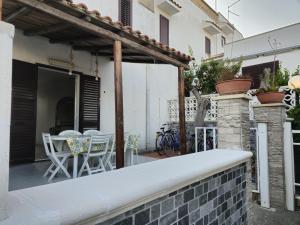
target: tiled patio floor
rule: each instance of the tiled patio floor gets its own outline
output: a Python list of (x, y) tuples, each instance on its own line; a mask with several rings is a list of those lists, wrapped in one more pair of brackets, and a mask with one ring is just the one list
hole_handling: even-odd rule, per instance
[[(44, 172), (46, 171), (50, 164), (50, 162), (48, 161), (45, 161), (41, 162), (37, 162), (29, 164), (18, 165), (10, 167), (10, 172), (9, 189), (10, 191), (15, 190), (27, 188), (37, 186), (48, 184), (49, 184), (48, 179), (43, 177)], [(155, 160), (155, 159), (150, 157), (144, 156), (138, 156), (138, 162), (140, 163), (144, 163), (149, 162)], [(52, 181), (52, 183), (62, 181), (66, 179), (66, 178), (63, 174), (59, 173)]]

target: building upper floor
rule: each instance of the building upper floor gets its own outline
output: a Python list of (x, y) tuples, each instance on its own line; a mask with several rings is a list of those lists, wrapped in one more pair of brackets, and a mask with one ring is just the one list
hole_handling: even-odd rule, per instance
[(114, 21), (119, 20), (125, 25), (132, 26), (133, 30), (138, 30), (147, 35), (160, 41), (161, 43), (169, 45), (183, 52), (189, 53), (190, 47), (193, 51), (194, 57), (198, 60), (222, 55), (224, 52), (224, 47), (226, 43), (242, 39), (243, 35), (221, 14), (212, 9), (204, 0), (112, 0), (76, 0), (76, 3), (81, 2), (85, 4), (91, 9), (95, 9), (100, 11), (102, 15), (110, 16)]

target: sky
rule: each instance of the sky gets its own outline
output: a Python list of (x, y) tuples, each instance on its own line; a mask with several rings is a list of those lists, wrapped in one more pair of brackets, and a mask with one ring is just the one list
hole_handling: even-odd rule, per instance
[[(235, 13), (241, 16), (230, 15), (230, 20), (242, 34), (246, 37), (252, 36), (261, 33), (292, 24), (300, 22), (300, 0), (242, 0), (235, 5), (230, 9)], [(238, 0), (217, 0), (217, 11), (220, 11), (227, 19), (228, 6)], [(208, 3), (215, 9), (215, 0), (204, 0)]]

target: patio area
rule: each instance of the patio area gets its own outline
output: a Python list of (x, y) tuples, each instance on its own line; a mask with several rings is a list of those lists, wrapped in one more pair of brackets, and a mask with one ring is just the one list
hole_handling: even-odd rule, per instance
[[(12, 166), (10, 167), (9, 182), (9, 191), (19, 190), (21, 189), (33, 187), (42, 185), (46, 185), (49, 184), (48, 179), (49, 178), (43, 177), (43, 175), (50, 165), (50, 161), (42, 161), (40, 162), (31, 163), (25, 164)], [(138, 155), (137, 160), (137, 162), (135, 156), (134, 158), (134, 164), (140, 164), (150, 162), (156, 160), (158, 160), (154, 158), (140, 155)], [(66, 180), (68, 179), (62, 173), (58, 173), (50, 183), (54, 183)], [(71, 167), (70, 166), (69, 172), (71, 171)]]

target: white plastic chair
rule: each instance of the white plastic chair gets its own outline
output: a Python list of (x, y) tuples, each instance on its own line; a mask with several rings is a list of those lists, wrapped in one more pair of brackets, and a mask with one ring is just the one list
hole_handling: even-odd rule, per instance
[[(104, 164), (106, 168), (109, 168), (111, 170), (116, 169), (115, 161), (116, 153), (116, 148), (115, 150), (116, 143), (116, 139), (114, 134), (111, 134), (111, 141), (112, 143), (108, 152), (107, 157)], [(129, 139), (130, 134), (126, 132), (124, 135), (124, 153), (126, 153), (128, 147)]]
[(69, 136), (76, 135), (74, 136), (79, 135), (83, 135), (79, 132), (74, 130), (64, 130), (66, 131), (61, 131), (63, 132), (59, 133), (59, 136)]
[[(87, 153), (83, 153), (84, 161), (78, 175), (81, 176), (84, 171), (87, 171), (89, 175), (90, 175), (101, 172), (105, 172), (107, 170), (106, 169), (103, 162), (107, 154), (109, 146), (109, 137), (105, 135), (102, 135), (98, 136), (92, 136), (91, 138), (91, 142)], [(94, 158), (98, 159), (98, 165), (94, 167), (90, 167), (89, 160)], [(102, 151), (93, 151), (93, 146), (100, 147), (98, 146), (102, 146), (104, 147)]]
[(83, 133), (85, 135), (95, 136), (104, 135), (104, 133), (100, 131), (96, 130), (88, 130)]
[[(44, 174), (43, 176), (45, 177), (49, 175), (47, 174), (51, 174), (48, 180), (50, 182), (59, 171), (62, 170), (62, 172), (68, 177), (66, 178), (71, 178), (71, 177), (66, 168), (64, 165), (65, 164), (67, 159), (71, 156), (71, 153), (69, 152), (55, 152), (55, 151), (51, 138), (50, 134), (43, 133), (42, 135), (45, 151), (47, 156), (51, 161), (52, 163)], [(49, 148), (50, 146), (50, 150)]]
[(116, 168), (116, 166), (113, 162), (113, 158), (115, 157), (115, 144), (116, 140), (115, 138), (115, 134), (111, 134), (109, 135), (110, 137), (110, 141), (111, 145), (109, 147), (109, 151), (108, 149), (107, 155), (105, 159), (104, 164), (105, 168), (109, 168), (107, 169), (112, 170)]
[(138, 163), (138, 154), (139, 142), (140, 136), (138, 135), (129, 135), (128, 140), (128, 144), (127, 142), (126, 148), (132, 149), (131, 150), (131, 156), (132, 160), (131, 165), (134, 165), (133, 156), (135, 155), (137, 165)]

